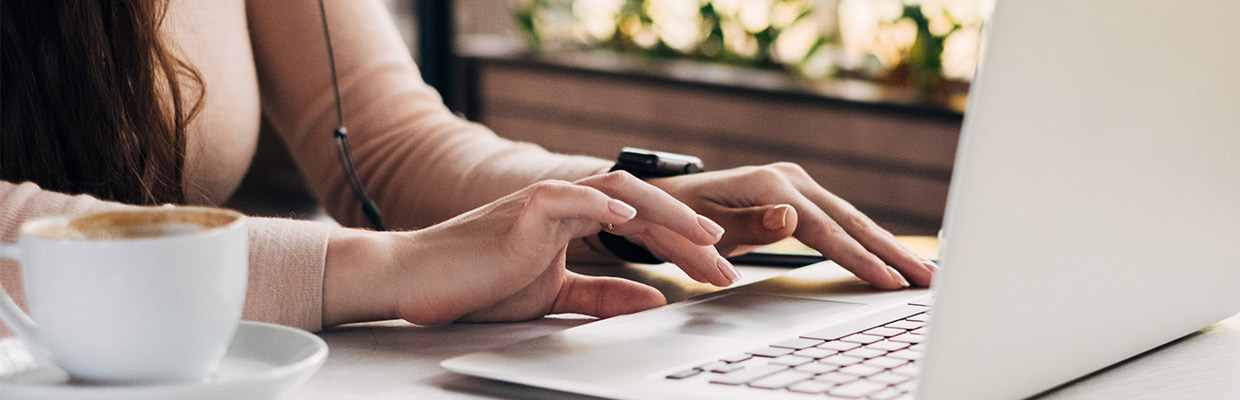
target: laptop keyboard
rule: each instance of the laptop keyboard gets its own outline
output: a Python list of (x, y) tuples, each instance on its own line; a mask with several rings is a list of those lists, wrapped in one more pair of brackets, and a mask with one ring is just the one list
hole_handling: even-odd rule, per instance
[(922, 308), (894, 319), (889, 316), (876, 324), (839, 326), (808, 333), (776, 342), (768, 346), (729, 356), (692, 368), (670, 374), (665, 377), (672, 380), (692, 380), (711, 384), (820, 395), (837, 398), (878, 400), (911, 399), (929, 313)]

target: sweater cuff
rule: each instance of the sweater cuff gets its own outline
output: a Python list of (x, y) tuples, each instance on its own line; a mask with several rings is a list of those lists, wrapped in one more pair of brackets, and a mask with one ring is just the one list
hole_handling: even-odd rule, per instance
[(327, 223), (284, 219), (247, 217), (250, 247), (249, 256), (249, 278), (243, 319), (281, 324), (311, 331), (322, 330), (322, 289), (328, 238), (333, 226)]

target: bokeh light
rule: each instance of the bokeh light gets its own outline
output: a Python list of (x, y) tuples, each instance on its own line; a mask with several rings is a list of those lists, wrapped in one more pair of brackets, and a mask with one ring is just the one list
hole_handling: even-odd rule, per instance
[(547, 52), (567, 47), (642, 51), (656, 57), (673, 56), (759, 67), (784, 67), (814, 79), (827, 78), (846, 70), (850, 75), (880, 79), (905, 66), (913, 70), (931, 68), (942, 80), (969, 81), (977, 64), (981, 27), (994, 6), (994, 0), (518, 0), (518, 18), (529, 23), (523, 26), (534, 39), (530, 43)]

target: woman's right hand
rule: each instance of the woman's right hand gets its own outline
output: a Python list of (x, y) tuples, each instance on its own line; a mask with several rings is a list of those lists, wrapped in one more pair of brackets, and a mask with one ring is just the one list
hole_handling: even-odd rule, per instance
[(565, 251), (570, 240), (606, 230), (619, 235), (641, 234), (648, 237), (692, 243), (673, 256), (679, 266), (693, 279), (725, 287), (738, 279), (735, 268), (720, 256), (713, 246), (724, 233), (719, 226), (658, 189), (626, 173), (618, 172), (589, 177), (575, 182), (551, 181), (541, 182), (439, 224), (417, 231), (395, 233), (340, 229), (330, 238), (324, 282), (323, 315), (324, 327), (349, 322), (400, 317), (417, 324), (439, 324), (458, 320), (481, 321), (527, 320), (552, 313), (578, 313), (606, 317), (634, 312), (666, 304), (659, 291), (642, 284), (618, 278), (588, 277), (565, 270)]

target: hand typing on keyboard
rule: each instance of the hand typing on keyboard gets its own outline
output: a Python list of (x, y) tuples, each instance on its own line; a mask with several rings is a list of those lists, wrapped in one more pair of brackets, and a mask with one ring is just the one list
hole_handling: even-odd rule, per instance
[[(764, 165), (647, 180), (697, 211), (722, 225), (727, 232), (716, 246), (724, 256), (743, 254), (757, 247), (792, 236), (826, 256), (862, 279), (880, 288), (896, 289), (913, 285), (928, 286), (937, 267), (901, 245), (892, 234), (880, 227), (846, 201), (820, 186), (799, 165), (788, 163)], [(638, 236), (632, 241), (644, 243), (655, 255), (676, 253), (678, 243), (646, 240)]]

